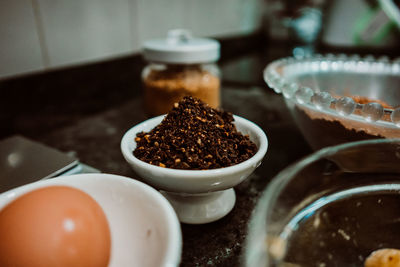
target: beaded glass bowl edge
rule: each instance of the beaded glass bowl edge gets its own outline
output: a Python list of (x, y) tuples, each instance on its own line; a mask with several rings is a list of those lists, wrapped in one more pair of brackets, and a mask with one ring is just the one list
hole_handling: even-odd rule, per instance
[[(264, 70), (263, 76), (266, 82), (276, 93), (280, 93), (287, 99), (293, 100), (298, 104), (303, 105), (323, 111), (337, 114), (343, 116), (349, 116), (356, 117), (355, 113), (360, 114), (357, 118), (360, 118), (367, 122), (384, 122), (396, 127), (400, 127), (400, 107), (391, 108), (383, 107), (382, 104), (374, 101), (364, 104), (358, 103), (352, 98), (348, 96), (343, 96), (336, 99), (331, 93), (324, 91), (319, 91), (306, 86), (299, 85), (298, 83), (288, 80), (282, 72), (288, 67), (292, 73), (301, 72), (307, 69), (312, 71), (325, 73), (330, 72), (341, 72), (350, 71), (367, 74), (369, 73), (374, 74), (384, 73), (386, 75), (391, 75), (400, 77), (400, 58), (392, 60), (385, 56), (377, 58), (370, 55), (363, 57), (356, 55), (346, 55), (342, 54), (336, 55), (331, 54), (323, 55), (317, 54), (312, 56), (300, 58), (289, 57), (276, 60), (269, 64)], [(384, 115), (389, 119), (383, 120)]]

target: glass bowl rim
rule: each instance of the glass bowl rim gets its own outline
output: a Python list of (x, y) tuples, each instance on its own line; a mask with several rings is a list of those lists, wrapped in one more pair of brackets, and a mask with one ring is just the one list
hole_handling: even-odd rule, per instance
[[(301, 57), (289, 57), (281, 58), (271, 62), (264, 68), (263, 77), (268, 86), (273, 89), (276, 93), (282, 94), (286, 99), (294, 101), (298, 104), (322, 112), (327, 112), (342, 116), (348, 116), (352, 119), (361, 120), (367, 123), (377, 123), (391, 127), (400, 128), (400, 106), (393, 108), (382, 107), (382, 104), (374, 101), (364, 104), (358, 103), (350, 97), (346, 96), (339, 98), (333, 97), (330, 93), (324, 92), (316, 92), (311, 88), (302, 86), (294, 82), (289, 81), (279, 73), (278, 69), (297, 64), (314, 64), (313, 68), (321, 69), (323, 72), (338, 71), (346, 71), (346, 68), (355, 68), (362, 65), (365, 70), (371, 72), (376, 69), (381, 73), (393, 75), (400, 77), (400, 57), (392, 60), (387, 56), (375, 57), (371, 55), (367, 55), (363, 57), (357, 54), (348, 55), (344, 54), (329, 54), (324, 55), (318, 54)], [(344, 112), (335, 104), (340, 102), (346, 103), (353, 107), (348, 111)], [(318, 97), (324, 97), (327, 102), (322, 105), (312, 99), (318, 99)], [(381, 120), (385, 115), (389, 116), (390, 120)], [(354, 113), (358, 111), (361, 116)]]
[(250, 219), (247, 230), (248, 234), (245, 241), (243, 262), (245, 266), (254, 266), (255, 261), (257, 262), (260, 253), (266, 256), (267, 246), (266, 242), (255, 244), (253, 241), (265, 237), (260, 235), (259, 228), (263, 228), (265, 232), (268, 232), (268, 227), (264, 222), (276, 200), (282, 190), (293, 177), (297, 173), (305, 167), (320, 159), (350, 148), (366, 146), (376, 144), (400, 144), (400, 138), (393, 138), (389, 139), (373, 139), (350, 142), (323, 148), (289, 165), (275, 175), (262, 192), (256, 204)]

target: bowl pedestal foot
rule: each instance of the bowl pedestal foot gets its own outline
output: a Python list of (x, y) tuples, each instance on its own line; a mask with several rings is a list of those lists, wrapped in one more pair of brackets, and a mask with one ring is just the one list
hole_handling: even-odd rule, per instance
[(180, 222), (191, 224), (202, 224), (212, 222), (220, 219), (229, 213), (234, 206), (236, 200), (236, 196), (233, 188), (231, 188), (226, 190), (214, 192), (197, 194), (189, 194), (175, 193), (163, 191), (160, 191), (162, 195), (167, 198), (177, 213)]

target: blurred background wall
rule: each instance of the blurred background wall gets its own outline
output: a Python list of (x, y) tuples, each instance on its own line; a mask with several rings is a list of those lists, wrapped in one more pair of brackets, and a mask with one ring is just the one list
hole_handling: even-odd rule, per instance
[(196, 36), (233, 36), (249, 34), (259, 29), (263, 12), (264, 2), (260, 0), (69, 0), (0, 0), (0, 79), (17, 75), (108, 59), (140, 52), (142, 42), (148, 39), (166, 36), (167, 30), (174, 28), (183, 28), (190, 29)]
[(246, 36), (256, 33), (265, 36), (266, 46), (289, 44), (293, 49), (292, 54), (295, 56), (318, 52), (318, 44), (327, 47), (324, 52), (336, 47), (356, 48), (350, 51), (357, 53), (359, 48), (387, 48), (396, 49), (400, 48), (399, 34), (400, 24), (400, 0), (381, 0), (0, 0), (0, 79), (36, 72), (73, 66), (116, 58), (139, 53), (143, 42), (148, 39), (165, 37), (168, 30), (176, 28), (190, 29), (195, 36), (222, 38)]

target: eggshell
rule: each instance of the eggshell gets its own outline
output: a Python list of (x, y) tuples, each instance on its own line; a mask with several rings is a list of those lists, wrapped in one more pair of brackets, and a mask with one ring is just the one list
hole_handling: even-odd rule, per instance
[(96, 201), (86, 193), (78, 189), (66, 186), (49, 186), (26, 193), (9, 204), (0, 211), (0, 266), (28, 266), (32, 267), (43, 266), (83, 266), (87, 267), (94, 266), (107, 266), (110, 258), (111, 237), (107, 219), (102, 209)]

